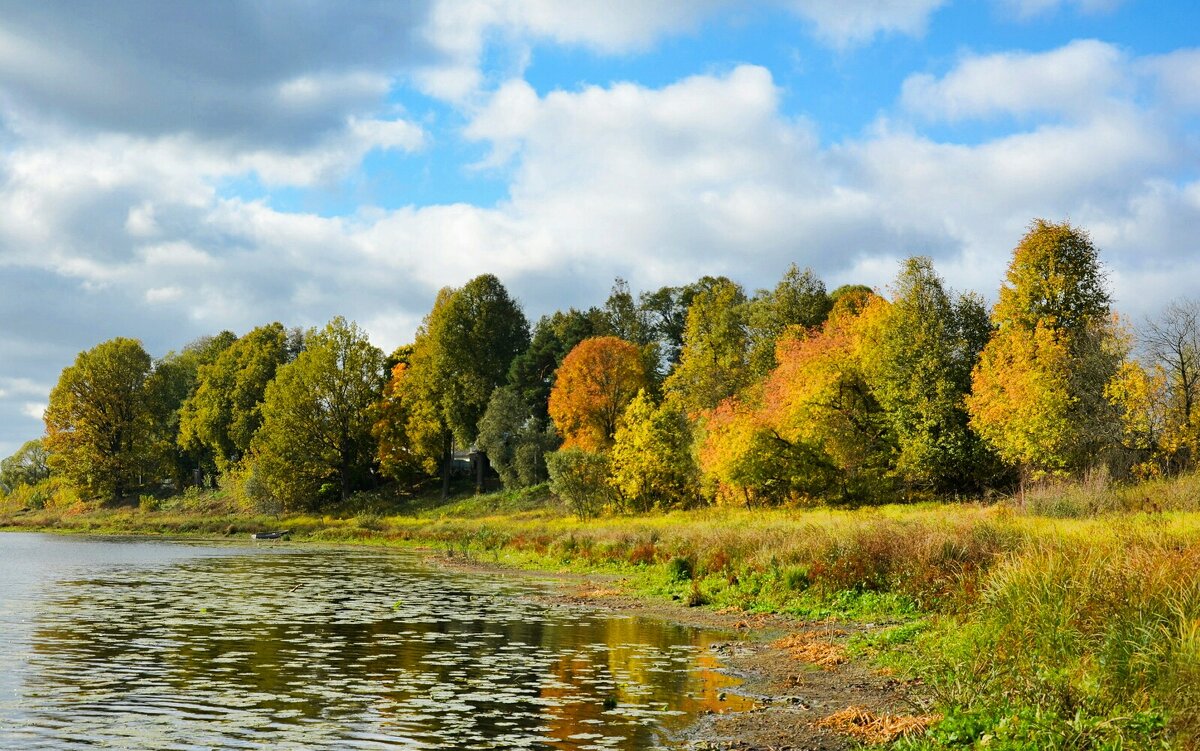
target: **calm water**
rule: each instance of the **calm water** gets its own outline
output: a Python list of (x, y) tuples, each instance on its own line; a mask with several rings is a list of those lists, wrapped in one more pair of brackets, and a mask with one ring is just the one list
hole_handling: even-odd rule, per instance
[(0, 534), (0, 748), (212, 749), (217, 748), (350, 749), (645, 749), (662, 747), (700, 711), (736, 708), (737, 697), (717, 698), (733, 681), (720, 673), (707, 645), (723, 636), (651, 621), (541, 605), (526, 599), (539, 585), (438, 571), (409, 554), (357, 549), (319, 549), (264, 543), (234, 546)]

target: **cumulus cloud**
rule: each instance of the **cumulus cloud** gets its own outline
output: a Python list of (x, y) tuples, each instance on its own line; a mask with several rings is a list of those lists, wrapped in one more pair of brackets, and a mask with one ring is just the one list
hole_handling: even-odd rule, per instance
[[(420, 67), (414, 76), (427, 93), (455, 102), (471, 101), (487, 89), (480, 63), (490, 39), (503, 38), (508, 54), (507, 68), (501, 71), (502, 78), (520, 76), (529, 59), (531, 44), (541, 42), (584, 47), (603, 54), (619, 54), (644, 49), (664, 36), (686, 33), (720, 13), (745, 12), (753, 6), (731, 0), (576, 0), (570, 3), (553, 0), (442, 0), (434, 5), (421, 31), (430, 44), (444, 55), (437, 63)], [(949, 1), (943, 0), (763, 0), (759, 7), (780, 8), (805, 21), (816, 39), (827, 45), (843, 49), (864, 43), (883, 33), (922, 35), (932, 14)]]
[(1129, 94), (1133, 86), (1127, 56), (1114, 45), (1094, 40), (1079, 40), (1057, 49), (1040, 53), (1012, 52), (966, 57), (951, 71), (940, 79), (927, 74), (911, 75), (903, 84), (902, 102), (911, 113), (927, 119), (955, 121), (1009, 115), (1017, 116), (1054, 115), (1081, 116), (1110, 111), (1116, 102)]
[(76, 3), (49, 1), (8, 5), (0, 38), (0, 86), (12, 106), (33, 110), (70, 126), (148, 136), (189, 132), (193, 137), (294, 149), (314, 142), (342, 128), (348, 115), (362, 115), (377, 110), (393, 76), (414, 66), (436, 60), (439, 55), (418, 32), (429, 10), (425, 2), (357, 2), (347, 6), (291, 0), (265, 5), (236, 2), (214, 4), (198, 0), (164, 3), (145, 0), (117, 3)]

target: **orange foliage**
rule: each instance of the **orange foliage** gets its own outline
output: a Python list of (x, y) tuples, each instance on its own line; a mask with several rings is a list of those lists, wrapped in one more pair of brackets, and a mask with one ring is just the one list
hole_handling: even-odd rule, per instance
[(620, 417), (629, 403), (647, 383), (641, 351), (636, 345), (612, 336), (585, 338), (566, 356), (558, 370), (555, 383), (549, 398), (549, 414), (564, 439), (563, 448), (577, 447), (589, 451), (602, 451), (611, 447)]

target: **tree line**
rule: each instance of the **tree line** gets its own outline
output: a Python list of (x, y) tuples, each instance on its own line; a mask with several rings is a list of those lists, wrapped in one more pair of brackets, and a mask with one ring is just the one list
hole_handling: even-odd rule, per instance
[(229, 332), (203, 338), (155, 361), (135, 339), (114, 338), (78, 355), (50, 394), (44, 439), (28, 443), (0, 466), (0, 485), (34, 484), (54, 475), (86, 498), (107, 503), (144, 492), (177, 492), (191, 485), (231, 483), (265, 508), (318, 508), (388, 482), (415, 485), (439, 476), (447, 494), (455, 449), (475, 447), (485, 453), (507, 488), (547, 482), (581, 514), (723, 503), (870, 502), (981, 492), (1027, 480), (1102, 470), (1120, 478), (1146, 478), (1190, 469), (1200, 440), (1200, 305), (1177, 301), (1137, 336), (1111, 311), (1111, 298), (1096, 247), (1083, 229), (1036, 219), (1016, 247), (994, 307), (975, 294), (951, 292), (925, 256), (905, 259), (886, 295), (856, 284), (829, 291), (812, 272), (792, 266), (775, 287), (750, 294), (730, 278), (712, 277), (636, 295), (619, 278), (603, 306), (554, 312), (532, 326), (498, 278), (487, 274), (440, 292), (411, 343), (385, 355), (356, 324), (339, 318), (303, 333), (273, 322), (238, 337)]

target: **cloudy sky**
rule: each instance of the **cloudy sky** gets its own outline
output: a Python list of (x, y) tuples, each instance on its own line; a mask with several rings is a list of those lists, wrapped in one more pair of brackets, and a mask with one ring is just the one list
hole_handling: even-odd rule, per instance
[(239, 333), (270, 320), (310, 327), (339, 314), (357, 320), (385, 350), (410, 340), (437, 289), (488, 271), (499, 275), (532, 317), (561, 307), (599, 304), (617, 275), (638, 290), (725, 273), (752, 289), (772, 285), (791, 262), (813, 267), (831, 286), (850, 281), (884, 287), (904, 255), (929, 254), (953, 286), (993, 296), (1012, 248), (1032, 218), (1068, 219), (1090, 230), (1108, 266), (1119, 309), (1138, 321), (1175, 296), (1200, 295), (1200, 6), (1190, 0), (779, 0), (757, 3), (720, 0), (432, 0), (423, 2), (0, 0), (0, 457), (41, 432), (40, 417), (50, 387), (77, 352), (115, 335), (139, 338), (155, 356), (226, 328)]

